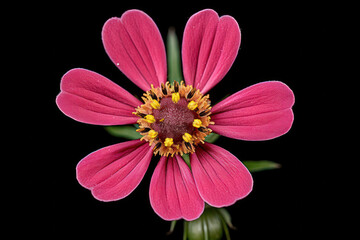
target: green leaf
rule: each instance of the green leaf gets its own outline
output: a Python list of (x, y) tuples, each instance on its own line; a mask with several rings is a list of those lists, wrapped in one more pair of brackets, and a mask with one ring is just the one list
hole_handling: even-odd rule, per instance
[(139, 139), (142, 137), (137, 131), (136, 133), (136, 128), (132, 125), (122, 125), (120, 126), (108, 126), (104, 127), (107, 132), (111, 135), (117, 137), (119, 137), (133, 140), (138, 139)]
[(277, 163), (270, 161), (264, 160), (260, 160), (258, 161), (242, 161), (243, 164), (247, 167), (250, 172), (256, 172), (266, 170), (276, 169), (281, 167), (281, 165)]
[(180, 83), (181, 80), (183, 80), (182, 72), (181, 67), (181, 61), (179, 43), (175, 30), (176, 29), (172, 27), (168, 29), (167, 42), (167, 51), (168, 71), (168, 80), (172, 85), (174, 80), (178, 81)]
[(214, 133), (210, 133), (209, 135), (205, 137), (205, 141), (210, 143), (214, 143), (220, 136), (219, 134)]
[(235, 225), (234, 227), (231, 221), (231, 216), (229, 212), (224, 208), (217, 208), (217, 210), (223, 219), (226, 224), (232, 229), (236, 229)]

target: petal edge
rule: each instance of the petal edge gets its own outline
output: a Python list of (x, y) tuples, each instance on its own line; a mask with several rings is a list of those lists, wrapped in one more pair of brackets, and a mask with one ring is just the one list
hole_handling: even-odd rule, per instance
[(132, 114), (135, 108), (141, 104), (141, 102), (128, 92), (102, 75), (86, 69), (77, 68), (71, 70), (64, 74), (61, 81), (61, 91), (55, 100), (58, 107), (64, 114), (77, 121), (90, 124), (101, 125), (119, 125), (136, 123), (138, 118)]
[(149, 194), (150, 196), (150, 203), (156, 213), (162, 218), (166, 220), (175, 220), (183, 218), (188, 221), (197, 219), (202, 213), (204, 209), (204, 202), (201, 198), (196, 188), (193, 177), (189, 168), (182, 158), (179, 156), (174, 157), (162, 157), (159, 162), (153, 174), (151, 181)]
[(152, 149), (145, 143), (138, 140), (134, 140), (105, 147), (89, 154), (78, 163), (76, 170), (77, 179), (80, 185), (90, 190), (95, 198), (101, 201), (115, 201), (126, 197), (138, 186), (145, 174), (150, 162), (152, 155)]
[(167, 71), (165, 47), (160, 33), (154, 21), (145, 13), (139, 10), (128, 10), (119, 18), (115, 17), (110, 19), (104, 24), (102, 32), (102, 39), (105, 50), (112, 61), (132, 82), (145, 91), (149, 90), (152, 84), (156, 87), (165, 82), (167, 78)]
[(204, 94), (221, 81), (229, 70), (235, 60), (240, 46), (241, 36), (240, 29), (235, 19), (230, 16), (226, 15), (219, 18), (218, 14), (213, 10), (209, 9), (205, 9), (193, 15), (187, 22), (184, 32), (183, 40), (182, 55), (184, 78), (187, 85), (192, 85)]
[(195, 153), (190, 156), (192, 170), (196, 185), (203, 200), (213, 207), (221, 207), (228, 206), (245, 197), (251, 192), (253, 185), (253, 180), (251, 174), (247, 169), (236, 157), (226, 150), (213, 144), (207, 143), (200, 146)]
[(215, 105), (212, 109), (212, 120), (216, 123), (210, 127), (213, 131), (221, 135), (237, 139), (257, 141), (273, 139), (287, 133), (291, 128), (294, 118), (292, 107), (295, 100), (294, 95), (290, 88), (284, 83), (277, 81), (268, 81), (259, 83), (248, 87), (232, 95)]

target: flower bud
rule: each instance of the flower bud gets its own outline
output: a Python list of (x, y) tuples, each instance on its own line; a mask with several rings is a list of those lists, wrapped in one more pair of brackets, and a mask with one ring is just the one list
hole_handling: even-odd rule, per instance
[(192, 240), (201, 240), (205, 239), (214, 240), (220, 240), (223, 235), (223, 228), (224, 226), (223, 221), (217, 209), (211, 207), (207, 207), (202, 215), (198, 219), (188, 222), (184, 223), (187, 224), (187, 228), (185, 228), (187, 239)]

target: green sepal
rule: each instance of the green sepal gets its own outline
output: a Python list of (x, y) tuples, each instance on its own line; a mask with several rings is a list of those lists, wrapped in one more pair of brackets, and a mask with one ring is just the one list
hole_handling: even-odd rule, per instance
[(177, 221), (178, 220), (173, 220), (172, 222), (171, 220), (171, 225), (169, 231), (167, 232), (167, 236), (168, 235), (172, 234), (175, 228)]
[(182, 157), (189, 167), (191, 169), (190, 161), (190, 157), (189, 154), (183, 154)]
[(183, 239), (196, 240), (219, 240), (222, 238), (224, 231), (224, 222), (216, 208), (210, 207), (206, 207), (202, 215), (197, 219), (189, 222), (185, 221), (184, 230), (184, 236), (187, 236)]
[(218, 140), (218, 139), (220, 136), (221, 135), (211, 132), (213, 133), (211, 133), (205, 137), (204, 141), (211, 143), (213, 143)]
[(188, 238), (188, 226), (189, 222), (188, 221), (184, 221), (184, 227), (183, 236), (183, 240), (187, 240)]
[(217, 208), (218, 211), (222, 218), (226, 224), (226, 225), (230, 227), (230, 228), (235, 230), (237, 228), (232, 224), (231, 220), (231, 216), (229, 212), (224, 208)]

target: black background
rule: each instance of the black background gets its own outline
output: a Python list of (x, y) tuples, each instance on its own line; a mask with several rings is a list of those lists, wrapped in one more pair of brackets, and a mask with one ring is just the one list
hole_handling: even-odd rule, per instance
[(157, 162), (153, 160), (139, 187), (125, 199), (116, 202), (104, 203), (93, 198), (90, 192), (79, 185), (75, 177), (75, 165), (86, 155), (100, 148), (127, 140), (109, 136), (102, 127), (79, 123), (65, 116), (58, 110), (55, 101), (62, 75), (72, 68), (81, 67), (97, 72), (114, 81), (130, 92), (139, 96), (143, 93), (116, 68), (105, 53), (101, 39), (101, 29), (106, 20), (115, 16), (119, 17), (127, 10), (136, 8), (145, 11), (155, 22), (165, 40), (169, 26), (174, 26), (181, 42), (183, 30), (189, 17), (203, 8), (212, 8), (220, 15), (232, 15), (238, 22), (242, 32), (241, 46), (236, 60), (225, 78), (210, 92), (211, 100), (215, 103), (226, 95), (234, 93), (248, 86), (262, 81), (277, 80), (284, 82), (294, 91), (296, 101), (293, 108), (295, 117), (293, 127), (286, 135), (270, 141), (250, 142), (220, 137), (216, 144), (230, 151), (241, 160), (270, 160), (280, 163), (282, 167), (276, 170), (253, 173), (254, 189), (248, 197), (227, 208), (231, 214), (236, 230), (231, 230), (232, 239), (256, 239), (263, 237), (278, 239), (290, 239), (307, 234), (308, 230), (313, 228), (324, 213), (322, 202), (317, 198), (326, 184), (322, 177), (318, 177), (318, 168), (325, 162), (313, 148), (318, 145), (318, 137), (324, 130), (319, 126), (320, 119), (309, 117), (320, 113), (328, 92), (323, 92), (323, 98), (313, 99), (318, 85), (330, 77), (329, 66), (334, 44), (333, 33), (335, 16), (330, 13), (326, 5), (316, 7), (312, 4), (248, 3), (230, 1), (206, 2), (169, 2), (153, 3), (91, 1), (81, 4), (63, 2), (43, 7), (39, 19), (41, 38), (45, 51), (46, 80), (41, 83), (47, 89), (43, 100), (46, 110), (46, 116), (42, 121), (46, 127), (46, 147), (50, 152), (44, 161), (35, 164), (40, 171), (36, 178), (41, 182), (42, 197), (35, 200), (46, 212), (45, 225), (36, 224), (32, 231), (50, 230), (51, 236), (65, 237), (70, 236), (77, 237), (100, 236), (104, 239), (182, 239), (182, 221), (178, 222), (175, 232), (169, 236), (165, 236), (171, 224), (163, 220), (154, 213), (149, 203), (148, 190), (151, 176)]

